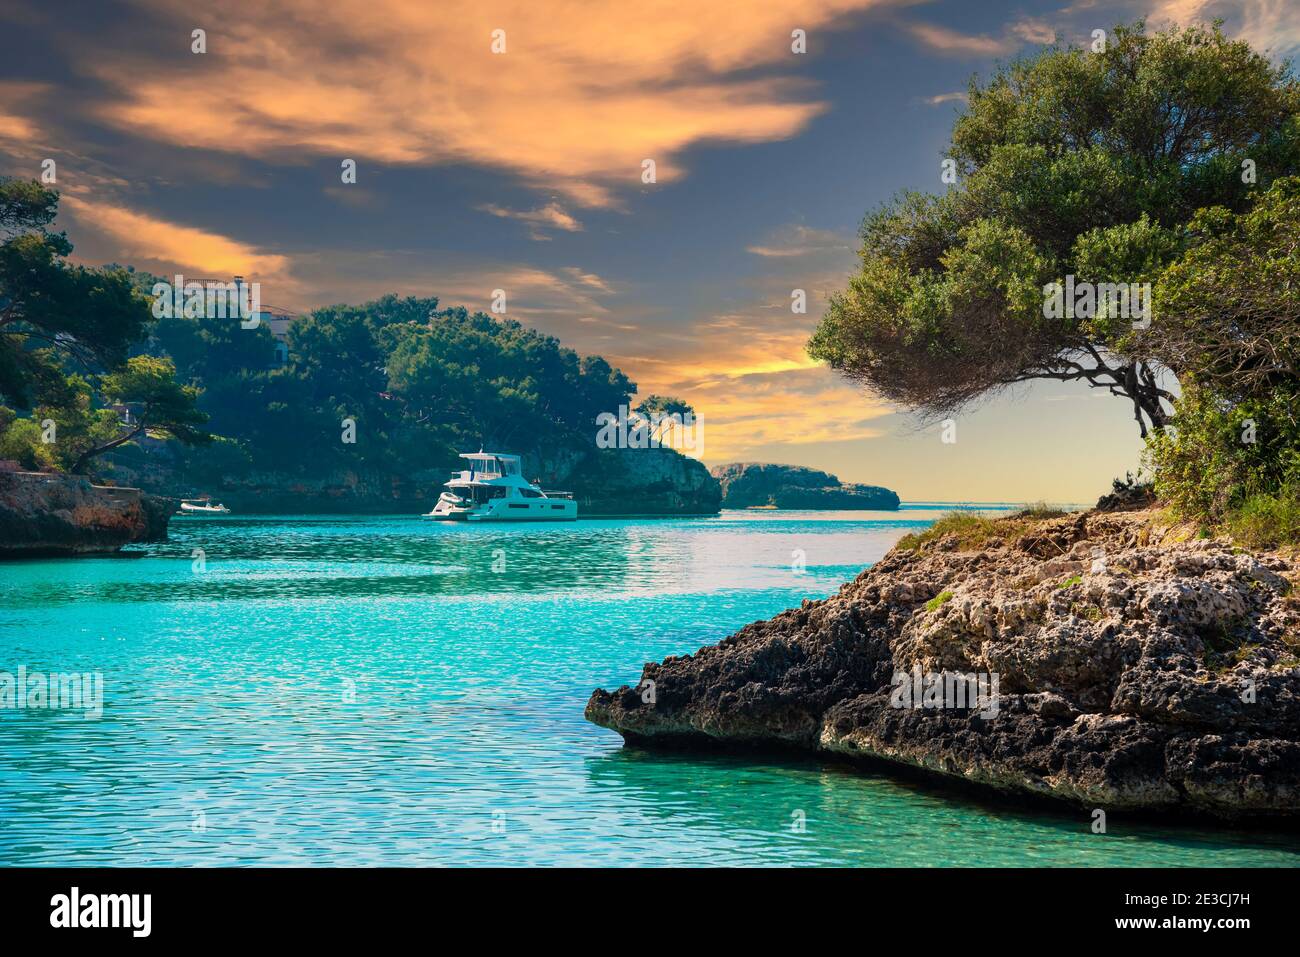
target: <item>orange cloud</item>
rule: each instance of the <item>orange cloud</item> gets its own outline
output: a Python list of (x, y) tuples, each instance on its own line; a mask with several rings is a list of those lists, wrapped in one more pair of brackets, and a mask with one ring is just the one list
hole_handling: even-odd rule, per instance
[[(206, 28), (208, 53), (158, 61), (98, 64), (100, 77), (125, 94), (106, 109), (109, 121), (144, 135), (189, 146), (273, 158), (299, 151), (357, 159), (364, 178), (366, 162), (403, 163), (469, 162), (503, 168), (582, 205), (610, 205), (618, 188), (641, 188), (641, 161), (654, 158), (660, 183), (682, 174), (678, 158), (685, 148), (704, 141), (759, 142), (791, 137), (827, 106), (811, 97), (812, 86), (792, 74), (801, 64), (790, 48), (793, 28), (814, 32), (843, 15), (904, 0), (743, 0), (716, 7), (665, 0), (541, 4), (520, 0), (491, 4), (461, 0), (436, 4), (395, 0), (339, 0), (325, 5), (305, 0), (269, 6), (257, 0), (231, 0)], [(188, 2), (151, 0), (158, 13), (188, 24), (195, 19)], [(491, 52), (494, 30), (504, 30), (505, 53)]]
[(603, 299), (615, 290), (604, 278), (576, 266), (550, 270), (522, 264), (486, 260), (470, 255), (445, 255), (432, 265), (421, 250), (327, 251), (292, 251), (292, 265), (296, 291), (306, 294), (293, 301), (277, 292), (277, 304), (304, 310), (331, 302), (361, 302), (390, 293), (419, 296), (437, 296), (441, 304), (489, 312), (495, 289), (506, 292), (506, 316), (559, 337), (568, 346), (596, 351), (588, 332), (596, 327), (626, 330), (637, 328), (608, 319), (610, 310)]
[(288, 268), (288, 257), (261, 253), (251, 246), (198, 228), (181, 226), (121, 207), (87, 200), (71, 195), (63, 195), (61, 203), (79, 223), (111, 238), (124, 257), (135, 259), (137, 264), (152, 268), (193, 270), (207, 277), (222, 277), (240, 275), (261, 279), (284, 276)]
[(968, 35), (948, 28), (926, 23), (915, 22), (906, 24), (906, 28), (913, 36), (927, 47), (939, 53), (982, 57), (1004, 55), (1014, 50), (1018, 45), (1017, 41), (1010, 37), (997, 38), (984, 35)]
[(532, 210), (514, 210), (494, 204), (485, 204), (478, 209), (496, 217), (512, 219), (529, 224), (531, 237), (535, 240), (549, 240), (544, 231), (547, 228), (571, 232), (577, 232), (583, 229), (582, 223), (566, 211), (559, 203), (553, 202)]
[(747, 247), (747, 252), (767, 258), (779, 258), (802, 257), (820, 253), (850, 250), (853, 243), (845, 237), (831, 231), (814, 229), (800, 225), (795, 225), (781, 230), (767, 242)]
[(0, 139), (21, 140), (29, 140), (37, 137), (37, 130), (32, 122), (22, 117), (4, 113), (0, 113)]
[[(896, 411), (888, 403), (867, 395), (806, 355), (806, 342), (826, 304), (829, 292), (843, 285), (856, 260), (852, 236), (794, 225), (778, 229), (750, 251), (763, 258), (768, 271), (755, 282), (748, 301), (732, 311), (699, 318), (687, 332), (657, 332), (653, 322), (645, 322), (634, 338), (614, 338), (615, 346), (604, 353), (638, 384), (640, 394), (658, 393), (678, 396), (691, 403), (705, 419), (705, 457), (712, 463), (741, 459), (773, 446), (867, 439), (882, 434), (875, 421)], [(791, 313), (790, 289), (803, 287), (809, 296), (807, 313)]]
[(749, 371), (729, 366), (722, 355), (712, 369), (693, 368), (689, 372), (710, 374), (706, 380), (683, 379), (672, 364), (619, 358), (617, 362), (640, 386), (640, 395), (658, 393), (680, 396), (690, 402), (701, 417), (705, 428), (705, 459), (715, 463), (747, 459), (757, 450), (775, 445), (795, 445), (868, 439), (883, 434), (874, 421), (895, 412), (890, 405), (853, 387), (826, 368), (816, 366), (792, 353), (772, 371)]
[(1184, 26), (1195, 22), (1208, 23), (1219, 17), (1237, 19), (1241, 25), (1235, 36), (1247, 41), (1258, 50), (1286, 54), (1300, 50), (1300, 19), (1296, 15), (1294, 3), (1289, 0), (1160, 0), (1150, 15), (1149, 20), (1158, 26), (1171, 22)]
[(35, 140), (45, 134), (32, 118), (22, 114), (34, 112), (31, 107), (48, 93), (50, 88), (47, 84), (19, 81), (0, 81), (0, 141), (5, 141), (7, 151), (15, 154), (36, 147)]

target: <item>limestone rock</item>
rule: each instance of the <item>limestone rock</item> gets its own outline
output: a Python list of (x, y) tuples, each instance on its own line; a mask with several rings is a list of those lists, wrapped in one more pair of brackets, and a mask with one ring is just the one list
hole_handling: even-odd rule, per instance
[(0, 471), (0, 556), (13, 557), (115, 553), (125, 544), (165, 540), (169, 517), (175, 512), (179, 502), (142, 493), (139, 489), (97, 486), (81, 476)]
[[(594, 692), (586, 709), (588, 719), (642, 745), (739, 746), (776, 745), (900, 763), (1002, 790), (1036, 794), (1103, 808), (1170, 808), (1227, 817), (1300, 816), (1300, 607), (1290, 595), (1297, 568), (1281, 553), (1248, 554), (1223, 539), (1179, 541), (1151, 511), (1095, 511), (1008, 527), (975, 549), (962, 549), (953, 535), (897, 549), (831, 597), (747, 626), (715, 646), (646, 666), (642, 678), (656, 683), (651, 704), (632, 688)], [(997, 708), (900, 706), (891, 693), (897, 673), (914, 672), (997, 676)]]

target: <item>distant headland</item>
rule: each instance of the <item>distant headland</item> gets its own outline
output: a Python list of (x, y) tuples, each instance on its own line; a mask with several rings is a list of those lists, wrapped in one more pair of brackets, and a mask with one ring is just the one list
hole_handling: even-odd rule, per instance
[(732, 463), (713, 467), (710, 472), (722, 488), (722, 508), (836, 509), (897, 510), (900, 500), (896, 492), (879, 486), (842, 482), (833, 474), (801, 466), (763, 463)]

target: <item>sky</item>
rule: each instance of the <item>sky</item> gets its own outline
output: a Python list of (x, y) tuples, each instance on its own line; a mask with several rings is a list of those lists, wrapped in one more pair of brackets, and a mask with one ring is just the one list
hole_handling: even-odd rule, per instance
[[(692, 403), (704, 423), (704, 462), (764, 461), (816, 466), (849, 481), (886, 485), (910, 501), (1090, 502), (1140, 462), (1141, 442), (1127, 402), (1079, 385), (1043, 383), (993, 398), (956, 419), (956, 440), (811, 361), (803, 348), (831, 293), (844, 286), (856, 263), (857, 230), (864, 215), (903, 189), (941, 191), (940, 161), (970, 80), (1059, 37), (1077, 43), (1139, 15), (1156, 25), (1224, 18), (1226, 30), (1280, 60), (1300, 51), (1300, 0), (1079, 0), (1071, 4), (990, 0), (728, 0), (724, 4), (659, 0), (409, 0), (259, 0), (18, 3), (0, 0), (0, 174), (35, 178), (52, 158), (62, 199), (59, 220), (81, 262), (130, 264), (159, 274), (258, 281), (263, 303), (297, 311), (397, 292), (487, 311), (497, 288), (506, 291), (506, 315), (617, 364), (647, 393), (671, 394)], [(796, 288), (807, 293), (807, 313), (790, 310)], [(356, 162), (355, 183), (343, 183), (343, 162)], [(804, 31), (806, 53), (792, 50), (794, 30)], [(204, 30), (205, 52), (195, 53), (194, 30)]]

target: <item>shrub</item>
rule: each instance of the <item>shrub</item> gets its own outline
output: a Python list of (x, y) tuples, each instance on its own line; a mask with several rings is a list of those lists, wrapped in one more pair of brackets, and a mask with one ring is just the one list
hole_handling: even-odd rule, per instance
[(1300, 541), (1300, 495), (1293, 487), (1277, 495), (1259, 494), (1251, 496), (1227, 516), (1224, 526), (1234, 540), (1244, 545), (1256, 547), (1274, 547)]
[(1265, 398), (1234, 402), (1190, 385), (1176, 405), (1176, 428), (1149, 436), (1145, 457), (1154, 474), (1157, 494), (1171, 505), (1178, 517), (1218, 525), (1250, 499), (1259, 496), (1277, 496), (1286, 488), (1300, 488), (1300, 426), (1294, 417), (1295, 397), (1289, 389), (1276, 388)]
[(39, 424), (31, 418), (19, 418), (12, 409), (0, 405), (0, 459), (15, 460), (24, 470), (37, 471), (53, 469), (57, 464), (52, 445), (41, 442), (41, 430)]

